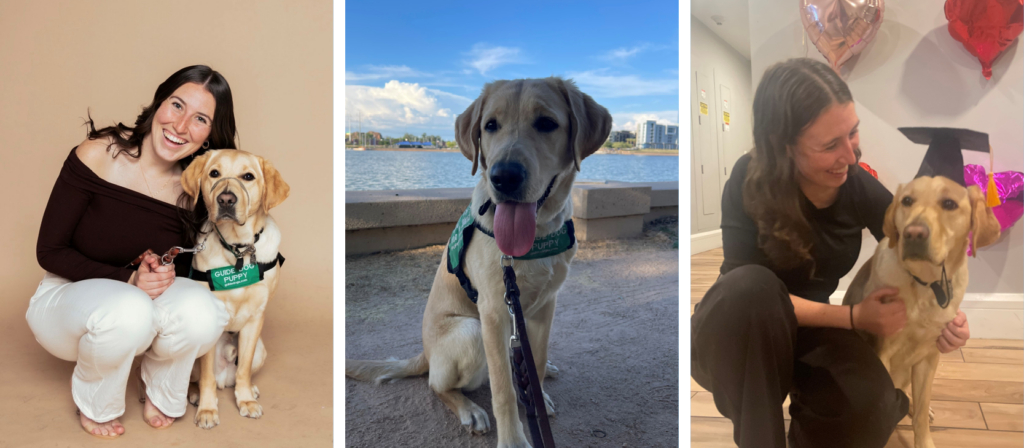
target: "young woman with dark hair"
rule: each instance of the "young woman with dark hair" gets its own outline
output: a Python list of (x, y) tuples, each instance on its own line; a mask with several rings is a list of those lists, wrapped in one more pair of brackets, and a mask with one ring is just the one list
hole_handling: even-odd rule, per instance
[[(899, 298), (896, 288), (881, 288), (853, 308), (829, 304), (829, 297), (856, 262), (860, 252), (862, 230), (867, 227), (878, 241), (884, 238), (882, 228), (885, 212), (893, 197), (882, 184), (859, 167), (859, 122), (849, 87), (827, 64), (808, 59), (793, 59), (768, 67), (758, 86), (753, 105), (754, 149), (737, 161), (723, 191), (722, 212), (723, 261), (720, 278), (700, 301), (691, 319), (692, 377), (712, 394), (718, 410), (734, 422), (734, 441), (742, 448), (787, 446), (782, 404), (789, 394), (791, 419), (788, 441), (790, 447), (882, 448), (900, 420), (908, 411), (908, 398), (894, 384), (873, 350), (852, 328), (888, 336), (901, 330), (907, 319), (902, 300), (882, 304), (882, 297)], [(937, 343), (944, 353), (964, 345), (970, 331), (961, 311)]]
[(149, 249), (161, 254), (175, 246), (191, 248), (207, 208), (201, 204), (194, 208), (180, 185), (181, 174), (195, 156), (209, 149), (235, 149), (237, 136), (230, 88), (222, 75), (206, 66), (190, 66), (176, 72), (159, 86), (150, 105), (145, 107), (132, 128), (121, 123), (97, 130), (90, 116), (88, 138), (71, 151), (60, 172), (44, 212), (37, 244), (37, 260), (46, 273), (31, 301), (25, 318), (39, 343), (54, 356), (76, 363), (71, 385), (83, 429), (97, 437), (114, 438), (125, 432), (118, 418), (124, 413), (126, 384), (134, 356), (145, 353), (141, 366), (141, 380), (145, 385), (144, 419), (154, 428), (166, 428), (185, 412), (188, 381), (195, 359), (214, 346), (229, 318), (224, 306), (205, 286), (186, 279), (191, 263), (191, 255), (180, 256), (165, 266), (156, 255), (146, 255), (136, 267), (132, 261)]

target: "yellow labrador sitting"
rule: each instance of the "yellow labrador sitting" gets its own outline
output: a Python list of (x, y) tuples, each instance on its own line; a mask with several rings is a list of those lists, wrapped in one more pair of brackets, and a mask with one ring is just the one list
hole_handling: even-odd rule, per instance
[(226, 330), (215, 347), (197, 361), (192, 380), (198, 382), (198, 400), (195, 393), (190, 393), (190, 401), (198, 405), (194, 423), (206, 430), (219, 424), (216, 389), (234, 385), (236, 402), (242, 416), (257, 418), (262, 416), (262, 408), (256, 400), (259, 393), (250, 376), (262, 366), (267, 355), (260, 338), (266, 306), (276, 289), (283, 260), (278, 251), (281, 237), (279, 229), (268, 211), (288, 198), (289, 187), (268, 160), (240, 150), (217, 150), (197, 157), (182, 175), (183, 190), (197, 201), (202, 194), (209, 216), (199, 240), (206, 247), (194, 256), (191, 277), (208, 285), (216, 297), (224, 302), (230, 317)]
[[(612, 119), (606, 109), (578, 90), (572, 81), (553, 78), (493, 82), (485, 86), (481, 95), (456, 120), (456, 140), (463, 154), (473, 162), (473, 175), (479, 165), (484, 174), (472, 193), (471, 205), (464, 218), (476, 222), (463, 258), (463, 273), (478, 294), (475, 304), (456, 276), (448, 271), (449, 256), (447, 250), (436, 273), (422, 323), (423, 352), (411, 359), (387, 361), (346, 361), (346, 376), (360, 380), (380, 382), (428, 372), (431, 389), (471, 433), (484, 433), (492, 427), (486, 411), (463, 395), (462, 389), (472, 390), (489, 379), (499, 447), (530, 447), (519, 419), (509, 359), (510, 316), (503, 297), (505, 292), (499, 258), (502, 253), (520, 257), (532, 249), (535, 239), (559, 232), (572, 215), (571, 188), (581, 160), (598, 150), (610, 131)], [(566, 278), (577, 247), (573, 245), (569, 250), (549, 257), (513, 262), (539, 380), (558, 371), (545, 361), (557, 292)], [(554, 411), (550, 398), (544, 395), (549, 415)]]
[(944, 177), (921, 177), (899, 187), (886, 213), (883, 228), (886, 237), (879, 244), (874, 254), (856, 275), (844, 299), (844, 304), (859, 303), (872, 292), (884, 286), (896, 287), (906, 306), (907, 320), (905, 328), (893, 336), (881, 337), (861, 332), (873, 346), (891, 376), (895, 386), (907, 392), (907, 387), (912, 386), (911, 410), (916, 448), (933, 448), (929, 427), (929, 409), (932, 383), (938, 364), (940, 354), (936, 342), (947, 324), (956, 316), (968, 282), (966, 246), (983, 247), (994, 243), (1000, 235), (1000, 227), (992, 211), (986, 206), (984, 196), (976, 186), (965, 188)]

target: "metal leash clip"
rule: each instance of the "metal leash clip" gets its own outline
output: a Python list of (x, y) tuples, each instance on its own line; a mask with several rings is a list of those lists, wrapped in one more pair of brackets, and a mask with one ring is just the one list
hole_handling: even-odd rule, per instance
[(168, 252), (161, 256), (161, 264), (166, 266), (172, 264), (175, 257), (181, 253), (198, 253), (202, 251), (205, 247), (204, 243), (200, 243), (199, 245), (192, 249), (188, 249), (178, 246), (174, 246), (169, 249)]
[[(510, 348), (516, 348), (522, 345), (521, 344), (515, 319), (515, 313), (513, 305), (509, 296), (509, 292), (507, 289), (504, 295), (504, 300), (507, 306), (511, 320), (512, 328), (512, 334), (509, 343)], [(499, 260), (499, 264), (503, 269), (507, 267), (514, 269), (514, 258), (508, 255), (502, 254)], [(508, 264), (504, 263), (507, 259)]]

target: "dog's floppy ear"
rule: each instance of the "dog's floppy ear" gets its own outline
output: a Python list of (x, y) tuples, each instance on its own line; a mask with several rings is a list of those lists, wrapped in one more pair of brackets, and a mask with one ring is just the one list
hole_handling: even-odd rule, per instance
[(257, 156), (263, 171), (264, 183), (263, 197), (261, 199), (261, 206), (265, 213), (282, 203), (289, 195), (290, 191), (290, 187), (284, 180), (276, 168), (267, 160), (261, 157)]
[(181, 184), (184, 192), (192, 198), (192, 206), (195, 207), (201, 194), (201, 184), (203, 175), (207, 163), (210, 158), (212, 151), (208, 151), (193, 160), (182, 174), (181, 180)]
[[(977, 185), (968, 186), (969, 197), (972, 209), (970, 230), (972, 239), (971, 244), (974, 249), (994, 244), (1001, 234), (1001, 227), (992, 210), (987, 206), (985, 196)], [(976, 249), (972, 255), (977, 256)]]
[(883, 225), (883, 232), (885, 236), (889, 238), (889, 248), (895, 248), (899, 239), (899, 231), (896, 225), (895, 219), (897, 210), (900, 205), (901, 199), (901, 193), (904, 185), (900, 184), (897, 189), (892, 201), (885, 214)]
[(612, 118), (606, 108), (600, 105), (589, 96), (580, 91), (572, 80), (564, 80), (556, 78), (562, 94), (569, 106), (571, 131), (569, 146), (573, 154), (575, 168), (579, 172), (582, 159), (596, 152), (606, 140), (611, 130), (612, 124)]
[(486, 170), (486, 161), (481, 153), (481, 149), (478, 144), (481, 137), (481, 127), (480, 123), (484, 103), (489, 92), (495, 88), (497, 83), (490, 83), (485, 85), (479, 97), (461, 114), (457, 118), (455, 124), (455, 139), (463, 155), (473, 162), (471, 175), (475, 175), (479, 161), (481, 166)]

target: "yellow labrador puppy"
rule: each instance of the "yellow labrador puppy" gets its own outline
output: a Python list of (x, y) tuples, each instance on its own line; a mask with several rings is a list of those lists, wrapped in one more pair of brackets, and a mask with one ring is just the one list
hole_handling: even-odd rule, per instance
[[(578, 90), (572, 81), (553, 78), (496, 81), (485, 86), (481, 95), (456, 120), (456, 140), (463, 154), (473, 162), (473, 175), (479, 167), (484, 174), (472, 193), (471, 205), (462, 219), (475, 223), (462, 260), (462, 272), (471, 286), (463, 286), (457, 276), (449, 272), (449, 252), (462, 238), (453, 237), (436, 273), (422, 323), (423, 352), (411, 359), (388, 361), (347, 361), (346, 376), (360, 380), (380, 382), (428, 372), (431, 389), (471, 433), (484, 433), (492, 428), (487, 412), (462, 394), (462, 389), (472, 390), (489, 379), (499, 447), (530, 447), (519, 419), (509, 359), (510, 316), (503, 297), (505, 292), (499, 258), (502, 253), (519, 257), (533, 249), (535, 239), (557, 234), (572, 217), (571, 187), (582, 159), (597, 151), (610, 132), (612, 120), (606, 109)], [(556, 374), (557, 369), (546, 363), (548, 342), (557, 293), (566, 278), (577, 246), (553, 256), (513, 262), (539, 379)], [(544, 395), (549, 415), (554, 411), (550, 398)], [(479, 294), (472, 300), (469, 290)]]
[(967, 252), (968, 243), (977, 248), (993, 244), (1000, 235), (1000, 226), (993, 213), (985, 204), (985, 197), (977, 186), (965, 188), (944, 177), (920, 177), (899, 187), (886, 213), (883, 228), (886, 237), (879, 244), (874, 254), (856, 275), (844, 299), (844, 304), (859, 303), (872, 292), (882, 287), (897, 287), (906, 306), (907, 322), (903, 330), (892, 336), (880, 337), (862, 332), (875, 349), (892, 378), (894, 385), (907, 392), (907, 386), (912, 386), (911, 410), (916, 448), (934, 448), (929, 429), (929, 409), (932, 383), (940, 356), (936, 342), (947, 324), (956, 316), (968, 283)]
[(214, 349), (199, 359), (193, 373), (193, 380), (199, 383), (198, 401), (193, 393), (189, 400), (198, 405), (194, 423), (206, 430), (219, 424), (216, 389), (234, 384), (236, 403), (242, 416), (257, 418), (262, 416), (262, 408), (256, 400), (259, 391), (251, 381), (252, 374), (262, 366), (267, 353), (260, 338), (266, 306), (277, 287), (281, 264), (284, 260), (278, 252), (281, 237), (279, 229), (268, 211), (288, 198), (290, 188), (270, 162), (258, 156), (239, 150), (220, 150), (208, 152), (196, 158), (182, 176), (182, 185), (185, 192), (196, 199), (202, 194), (209, 216), (199, 240), (206, 247), (194, 256), (192, 278), (209, 286), (216, 297), (224, 302), (230, 317), (226, 330)]

